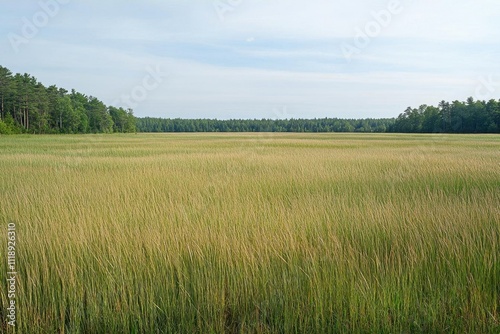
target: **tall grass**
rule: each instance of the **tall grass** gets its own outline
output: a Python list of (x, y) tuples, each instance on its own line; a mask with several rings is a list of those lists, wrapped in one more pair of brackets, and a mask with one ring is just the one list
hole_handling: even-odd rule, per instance
[[(18, 332), (23, 333), (455, 333), (500, 333), (500, 310), (500, 136), (339, 135), (163, 134), (157, 135), (61, 136), (28, 136), (0, 137), (0, 222), (3, 229), (0, 246), (4, 255), (8, 221), (16, 221), (18, 231)], [(9, 303), (5, 291), (6, 259), (0, 259), (1, 314)]]

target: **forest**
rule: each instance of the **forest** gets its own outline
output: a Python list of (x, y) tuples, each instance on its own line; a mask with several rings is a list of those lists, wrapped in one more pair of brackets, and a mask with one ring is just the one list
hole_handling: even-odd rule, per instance
[(423, 105), (418, 108), (409, 108), (397, 118), (365, 119), (344, 119), (332, 118), (310, 119), (281, 119), (277, 120), (265, 119), (243, 120), (189, 119), (137, 118), (137, 131), (142, 132), (387, 132), (410, 133), (500, 133), (500, 101), (493, 100), (487, 101), (475, 101), (471, 97), (465, 102), (455, 101), (451, 103), (443, 101), (439, 103), (438, 107)]
[(384, 132), (407, 133), (500, 133), (500, 100), (476, 101), (471, 97), (465, 102), (455, 101), (451, 103), (443, 101), (436, 107), (423, 105), (418, 108), (408, 108), (395, 119), (391, 118), (381, 119), (341, 119), (333, 118), (311, 119), (297, 119), (273, 120), (269, 119), (249, 120), (182, 119), (144, 118), (137, 118), (137, 131), (142, 132), (312, 132)]
[(450, 103), (442, 100), (437, 107), (433, 106), (422, 105), (418, 108), (407, 108), (405, 112), (399, 115), (390, 129), (391, 132), (406, 133), (500, 133), (500, 100), (493, 100), (485, 101), (475, 100), (470, 96), (466, 102), (454, 101)]
[(327, 118), (319, 119), (280, 119), (276, 120), (268, 119), (241, 120), (237, 119), (226, 120), (206, 119), (173, 119), (151, 118), (137, 118), (137, 129), (141, 132), (385, 132), (392, 127), (394, 123), (394, 119), (362, 119), (364, 120)]
[(14, 74), (7, 68), (0, 66), (0, 134), (31, 133), (29, 134), (84, 133), (136, 132), (135, 124), (136, 120), (132, 111), (106, 105), (96, 97), (85, 95), (74, 90), (70, 92), (54, 85), (46, 87), (34, 77), (28, 74)]
[(97, 98), (77, 92), (73, 89), (69, 92), (54, 85), (46, 87), (30, 74), (14, 74), (7, 68), (0, 66), (0, 134), (32, 133), (30, 134), (141, 132), (323, 132), (385, 132), (408, 133), (500, 133), (500, 100), (480, 101), (470, 97), (465, 102), (457, 101), (450, 102), (442, 101), (436, 106), (421, 105), (418, 109), (409, 107), (396, 118), (344, 119), (332, 118), (310, 119), (258, 119), (248, 120), (234, 119), (228, 120), (206, 119), (176, 119), (144, 117), (136, 118), (133, 114), (133, 110), (119, 107), (107, 106)]

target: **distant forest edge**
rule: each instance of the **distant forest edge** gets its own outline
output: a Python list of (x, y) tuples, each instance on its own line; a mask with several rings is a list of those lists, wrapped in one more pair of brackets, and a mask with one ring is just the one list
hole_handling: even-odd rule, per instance
[(500, 133), (500, 100), (476, 101), (471, 97), (464, 102), (457, 101), (449, 102), (441, 101), (437, 107), (424, 105), (417, 108), (408, 108), (396, 118), (374, 119), (339, 119), (335, 118), (274, 120), (268, 119), (241, 120), (191, 119), (135, 118), (132, 110), (119, 107), (107, 106), (97, 98), (74, 91), (69, 92), (54, 85), (46, 87), (30, 74), (13, 74), (6, 68), (0, 66), (0, 134), (30, 133), (34, 134), (79, 133), (148, 132), (387, 132), (410, 133)]

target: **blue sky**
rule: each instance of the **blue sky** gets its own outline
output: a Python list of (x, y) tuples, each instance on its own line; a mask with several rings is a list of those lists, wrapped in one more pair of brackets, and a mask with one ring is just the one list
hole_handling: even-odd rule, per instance
[(464, 100), (469, 97), (500, 99), (500, 2), (496, 0), (350, 0), (185, 0), (105, 1), (49, 0), (33, 1), (19, 0), (0, 3), (0, 64), (15, 72), (30, 73), (47, 86), (53, 84), (97, 97), (107, 104), (133, 108), (136, 116), (199, 118), (292, 118), (339, 117), (344, 118), (395, 117), (409, 106), (417, 107), (421, 104), (436, 104), (441, 100)]

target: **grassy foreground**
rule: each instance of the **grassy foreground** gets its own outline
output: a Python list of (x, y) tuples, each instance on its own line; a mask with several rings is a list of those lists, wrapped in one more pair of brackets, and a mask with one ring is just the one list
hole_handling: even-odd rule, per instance
[(500, 136), (303, 134), (141, 134), (135, 135), (41, 136), (0, 136), (0, 260), (2, 332), (7, 331), (5, 317), (7, 305), (6, 276), (7, 223), (17, 223), (18, 319), (18, 333), (500, 333)]

